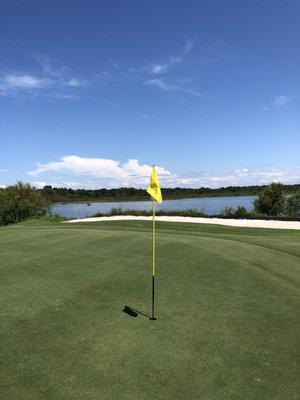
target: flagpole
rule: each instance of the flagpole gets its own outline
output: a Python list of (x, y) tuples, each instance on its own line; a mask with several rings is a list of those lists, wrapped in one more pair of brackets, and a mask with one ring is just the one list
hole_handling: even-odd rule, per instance
[(152, 204), (152, 315), (150, 319), (151, 320), (156, 320), (155, 315), (155, 308), (154, 310), (155, 302), (155, 274), (156, 258), (155, 260), (156, 252), (156, 246), (155, 227), (155, 202), (153, 199)]

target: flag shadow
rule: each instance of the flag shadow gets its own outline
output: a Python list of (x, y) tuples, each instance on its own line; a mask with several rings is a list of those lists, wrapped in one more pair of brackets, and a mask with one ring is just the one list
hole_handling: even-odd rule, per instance
[(144, 316), (150, 319), (151, 317), (148, 315), (138, 310), (134, 309), (133, 308), (128, 306), (124, 306), (123, 310), (121, 311), (132, 317), (137, 317), (139, 314)]

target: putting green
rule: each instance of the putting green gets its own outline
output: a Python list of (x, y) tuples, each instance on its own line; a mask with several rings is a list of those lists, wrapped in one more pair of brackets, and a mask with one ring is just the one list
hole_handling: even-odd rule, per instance
[(157, 264), (157, 321), (150, 321), (141, 314), (136, 319), (121, 312), (126, 304), (149, 315), (151, 308), (151, 224), (147, 222), (119, 222), (59, 224), (34, 221), (0, 228), (0, 398), (6, 400), (27, 400), (31, 399), (72, 400), (120, 399), (125, 400), (174, 399), (234, 400), (256, 399), (289, 400), (298, 399), (297, 374), (297, 352), (299, 325), (299, 284), (300, 234), (296, 231), (254, 229), (190, 224), (158, 223)]

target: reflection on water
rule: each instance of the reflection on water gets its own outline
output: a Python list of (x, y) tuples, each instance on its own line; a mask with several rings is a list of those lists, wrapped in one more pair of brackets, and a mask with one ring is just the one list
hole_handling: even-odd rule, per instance
[[(226, 205), (234, 207), (243, 206), (248, 210), (253, 210), (253, 201), (257, 196), (241, 196), (239, 197), (221, 197), (199, 198), (194, 198), (171, 200), (166, 200), (161, 204), (157, 204), (157, 209), (175, 210), (195, 209), (209, 215), (219, 214)], [(143, 210), (151, 210), (151, 201), (130, 201), (128, 202), (101, 202), (86, 204), (88, 203), (73, 204), (75, 203), (61, 204), (54, 204), (51, 208), (52, 213), (58, 214), (63, 217), (82, 218), (90, 216), (98, 212), (107, 213), (113, 208), (120, 208), (124, 210), (128, 209)]]

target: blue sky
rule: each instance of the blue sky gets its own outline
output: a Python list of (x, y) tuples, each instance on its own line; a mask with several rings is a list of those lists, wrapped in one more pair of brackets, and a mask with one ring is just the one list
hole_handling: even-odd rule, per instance
[(151, 164), (159, 165), (162, 186), (211, 187), (267, 183), (273, 181), (296, 183), (300, 180), (299, 146), (300, 114), (300, 53), (299, 48), (300, 26), (300, 2), (296, 0), (208, 1), (80, 1), (55, 0), (51, 2), (0, 0), (2, 18), (0, 32), (0, 94), (1, 114), (0, 137), (0, 185), (4, 186), (20, 180), (31, 182), (38, 186), (48, 184), (78, 188), (132, 186), (143, 187), (147, 182)]

